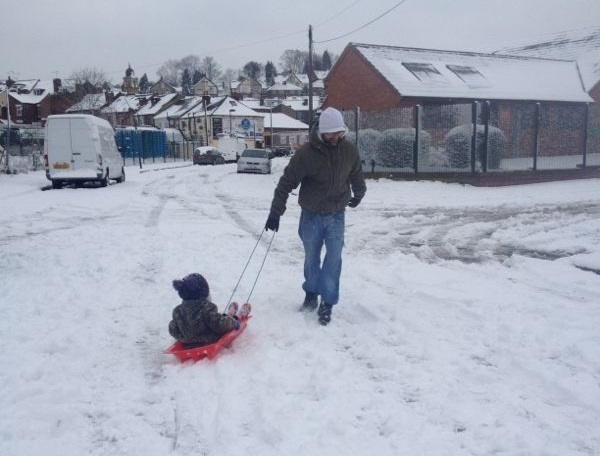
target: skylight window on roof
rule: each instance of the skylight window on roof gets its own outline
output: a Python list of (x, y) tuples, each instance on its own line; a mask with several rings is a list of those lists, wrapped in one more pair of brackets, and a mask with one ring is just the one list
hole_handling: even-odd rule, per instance
[(464, 82), (471, 87), (476, 87), (489, 86), (490, 84), (488, 80), (476, 69), (472, 67), (468, 66), (456, 65), (447, 65), (447, 68), (453, 72)]
[(431, 82), (447, 84), (448, 81), (446, 79), (432, 64), (428, 63), (402, 62), (402, 65), (406, 68), (419, 80), (423, 82)]

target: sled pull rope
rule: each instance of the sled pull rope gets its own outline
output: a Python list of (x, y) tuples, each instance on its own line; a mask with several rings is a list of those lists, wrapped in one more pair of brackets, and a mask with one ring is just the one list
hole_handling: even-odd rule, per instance
[[(266, 230), (264, 227), (250, 255), (236, 284), (228, 301), (224, 312), (226, 313), (231, 303), (233, 297), (247, 269), (250, 262), (253, 257), (256, 250)], [(275, 236), (275, 231), (268, 245), (259, 270), (253, 284), (252, 288), (248, 297), (245, 302), (249, 302), (251, 296), (262, 271), (265, 262)]]

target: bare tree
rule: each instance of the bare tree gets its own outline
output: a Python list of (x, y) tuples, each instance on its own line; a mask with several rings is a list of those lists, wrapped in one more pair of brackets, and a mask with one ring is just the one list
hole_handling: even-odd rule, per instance
[(77, 91), (81, 92), (82, 96), (88, 93), (96, 93), (102, 90), (103, 85), (111, 82), (104, 71), (95, 67), (83, 67), (78, 70), (73, 71), (70, 77), (74, 82)]
[(233, 81), (237, 81), (239, 77), (240, 73), (239, 70), (234, 70), (230, 68), (229, 68), (224, 71), (224, 72), (221, 78), (221, 79), (223, 83), (223, 87), (229, 95)]
[(281, 59), (281, 65), (284, 73), (297, 73), (297, 74), (302, 72), (306, 62), (308, 59), (308, 51), (293, 50), (289, 49), (282, 54)]
[(190, 54), (178, 60), (176, 59), (171, 59), (161, 65), (157, 71), (157, 75), (163, 79), (164, 81), (173, 86), (178, 86), (181, 82), (182, 75), (186, 69), (190, 76), (192, 76), (198, 72), (203, 72), (202, 67), (202, 62), (199, 56)]
[(179, 80), (179, 61), (171, 59), (161, 65), (157, 71), (157, 76), (167, 83), (171, 85), (177, 87)]
[(202, 62), (200, 57), (196, 55), (191, 55), (183, 57), (179, 62), (179, 69), (182, 73), (186, 68), (191, 76), (197, 71), (202, 71)]
[(202, 61), (201, 67), (201, 71), (205, 74), (207, 78), (213, 81), (217, 80), (221, 75), (222, 71), (220, 66), (212, 56), (206, 56)]

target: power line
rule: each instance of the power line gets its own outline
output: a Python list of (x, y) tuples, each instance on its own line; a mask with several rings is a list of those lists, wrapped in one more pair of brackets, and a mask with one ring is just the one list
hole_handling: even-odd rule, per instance
[[(271, 42), (296, 35), (305, 34), (305, 29), (292, 32), (261, 40), (219, 49), (203, 51), (204, 54), (208, 55), (221, 52), (225, 52)], [(320, 41), (313, 41), (313, 43), (325, 43), (342, 38), (363, 28), (369, 25), (387, 14), (407, 0), (402, 0), (397, 4), (366, 24), (346, 34), (328, 40)], [(337, 18), (351, 8), (358, 4), (362, 0), (357, 0), (352, 3), (337, 13), (315, 26), (315, 27), (319, 27)], [(136, 65), (138, 69), (142, 69), (154, 67), (161, 64), (157, 63), (146, 64)], [(121, 70), (116, 70), (112, 71), (107, 71), (106, 74), (114, 74), (121, 73)]]
[[(220, 52), (225, 52), (271, 42), (292, 36), (306, 34), (306, 30), (299, 30), (293, 32), (253, 42), (231, 46), (225, 48), (203, 51), (204, 54), (208, 55)], [(316, 27), (321, 26), (337, 18), (342, 14), (360, 2), (362, 0), (356, 0), (348, 6), (317, 25)], [(137, 69), (151, 68), (160, 65), (158, 62), (153, 64), (147, 64), (137, 65)], [(121, 73), (121, 70), (117, 70), (113, 71), (108, 71), (107, 74), (112, 74)]]
[(342, 35), (327, 40), (317, 41), (313, 42), (318, 44), (325, 43), (337, 40), (343, 38), (364, 28), (368, 26), (381, 18), (405, 2), (407, 0), (402, 0), (392, 7), (380, 15), (370, 21), (355, 29)]
[[(292, 36), (306, 33), (305, 30), (300, 30), (298, 31), (292, 32), (285, 34), (266, 39), (244, 44), (241, 44), (225, 48), (218, 49), (206, 52), (209, 53), (223, 52), (266, 43), (278, 40), (282, 38), (286, 38)], [(334, 19), (338, 17), (346, 11), (354, 6), (362, 0), (356, 0), (351, 4), (334, 15), (320, 23), (320, 24), (315, 27), (321, 26)]]
[(329, 22), (334, 19), (336, 19), (342, 14), (346, 11), (354, 6), (358, 3), (360, 3), (360, 0), (357, 0), (339, 12), (320, 23), (316, 25), (315, 24), (315, 28), (319, 27)]

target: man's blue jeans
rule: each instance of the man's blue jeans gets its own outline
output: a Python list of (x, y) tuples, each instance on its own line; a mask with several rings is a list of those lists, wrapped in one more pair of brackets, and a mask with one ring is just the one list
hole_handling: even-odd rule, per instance
[[(345, 212), (341, 211), (331, 214), (323, 215), (302, 209), (301, 213), (298, 233), (303, 243), (305, 252), (304, 273), (305, 281), (303, 285), (304, 291), (311, 292), (319, 294), (324, 302), (331, 305), (337, 304), (339, 299), (339, 287), (342, 264), (341, 254), (344, 242), (345, 218)], [(323, 261), (321, 264), (321, 252), (324, 244), (326, 249)]]

